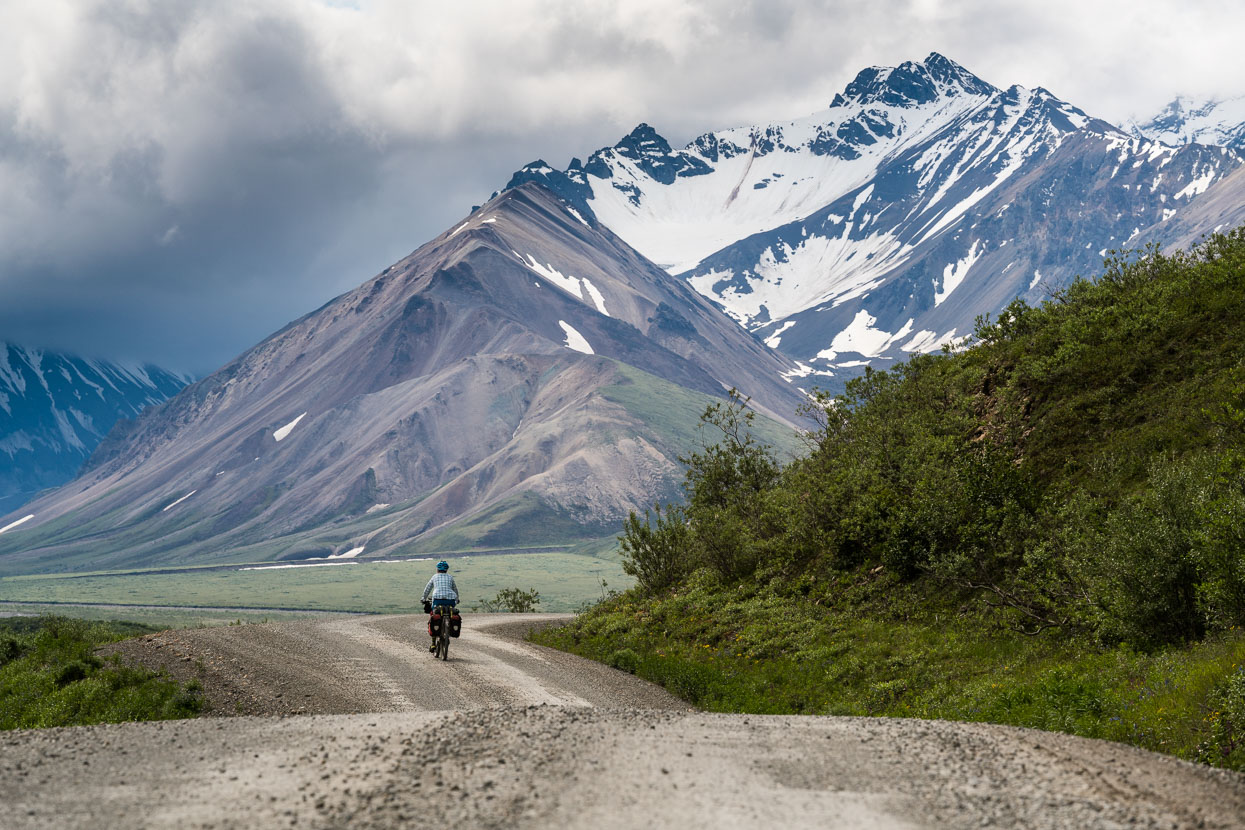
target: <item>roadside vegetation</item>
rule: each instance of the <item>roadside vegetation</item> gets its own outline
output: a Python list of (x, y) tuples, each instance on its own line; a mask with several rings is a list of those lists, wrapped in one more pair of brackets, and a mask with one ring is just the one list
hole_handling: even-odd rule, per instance
[(540, 593), (533, 589), (525, 590), (514, 588), (505, 588), (498, 592), (493, 600), (483, 600), (478, 604), (472, 607), (473, 611), (489, 613), (531, 613), (536, 611), (541, 601)]
[(1110, 259), (1099, 279), (1074, 283), (1038, 308), (1015, 302), (995, 320), (979, 320), (971, 347), (925, 356), (852, 380), (843, 395), (814, 401), (808, 455), (785, 465), (751, 433), (752, 414), (740, 399), (708, 407), (702, 422), (715, 437), (686, 459), (685, 499), (628, 520), (621, 541), (625, 567), (639, 584), (542, 639), (653, 679), (701, 706), (727, 711), (836, 713), (958, 718), (1031, 726), (1117, 740), (1217, 765), (1245, 767), (1245, 400), (1245, 234), (1245, 229), (1210, 237), (1191, 253), (1165, 255), (1155, 250)]
[(0, 619), (0, 729), (45, 727), (184, 718), (197, 715), (204, 705), (200, 690), (195, 683), (183, 685), (150, 671), (121, 665), (116, 658), (102, 659), (94, 653), (99, 645), (158, 630), (149, 626), (119, 622), (93, 622), (52, 616), (46, 617)]

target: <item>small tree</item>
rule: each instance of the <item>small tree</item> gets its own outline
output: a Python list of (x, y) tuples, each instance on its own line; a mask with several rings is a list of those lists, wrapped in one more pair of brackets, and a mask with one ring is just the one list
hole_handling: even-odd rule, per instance
[(534, 589), (525, 591), (517, 588), (507, 588), (500, 590), (493, 600), (485, 600), (473, 609), (485, 612), (531, 613), (535, 611), (540, 602), (539, 592)]
[(690, 571), (689, 541), (690, 535), (684, 510), (678, 505), (667, 505), (664, 517), (660, 505), (655, 505), (652, 514), (646, 509), (643, 520), (633, 511), (625, 522), (624, 535), (619, 537), (624, 572), (635, 577), (644, 593), (654, 594), (675, 583)]
[(748, 408), (749, 399), (731, 388), (728, 402), (709, 405), (700, 418), (702, 427), (710, 427), (719, 433), (715, 444), (704, 443), (702, 451), (679, 459), (687, 468), (683, 487), (687, 495), (686, 517), (698, 544), (700, 557), (725, 579), (732, 580), (751, 574), (757, 564), (757, 537), (762, 530), (764, 501), (761, 495), (777, 483), (782, 470), (768, 446), (757, 442), (752, 433), (755, 413)]

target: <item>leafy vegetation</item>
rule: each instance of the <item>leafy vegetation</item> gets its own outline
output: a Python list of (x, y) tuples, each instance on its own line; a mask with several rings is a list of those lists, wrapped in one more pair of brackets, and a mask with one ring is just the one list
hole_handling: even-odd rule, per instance
[(63, 726), (190, 717), (200, 713), (203, 703), (199, 688), (194, 683), (183, 686), (150, 671), (123, 666), (114, 659), (104, 660), (94, 653), (101, 644), (155, 630), (145, 626), (122, 622), (94, 623), (60, 617), (0, 619), (0, 729)]
[(535, 612), (541, 601), (539, 592), (533, 589), (525, 591), (517, 588), (505, 588), (498, 592), (495, 598), (491, 600), (484, 600), (472, 609), (487, 612), (528, 613)]
[(742, 581), (726, 587), (709, 569), (702, 569), (673, 590), (645, 597), (638, 589), (600, 604), (568, 626), (534, 634), (538, 642), (592, 658), (657, 683), (706, 710), (727, 712), (932, 718), (1010, 724), (1120, 741), (1189, 759), (1241, 769), (1245, 737), (1245, 631), (1230, 630), (1189, 645), (1144, 652), (1124, 646), (1107, 647), (1091, 639), (1054, 636), (1051, 631), (1033, 637), (999, 624), (994, 610), (983, 604), (946, 602), (937, 583), (860, 569), (825, 580)]
[[(1245, 233), (1244, 229), (1211, 237), (1190, 253), (1117, 255), (1097, 281), (1078, 281), (1038, 308), (1016, 301), (995, 320), (979, 320), (972, 348), (916, 357), (888, 372), (866, 372), (837, 397), (819, 396), (809, 410), (816, 420), (807, 455), (783, 467), (750, 430), (752, 415), (742, 399), (707, 407), (702, 420), (722, 437), (686, 459), (685, 500), (628, 521), (621, 542), (625, 567), (639, 586), (553, 639), (638, 672), (664, 678), (698, 703), (755, 711), (838, 711), (988, 719), (1120, 739), (1218, 763), (1238, 764), (1245, 712), (1234, 675), (1242, 661), (1240, 628), (1245, 622), (1245, 327)], [(1168, 701), (1155, 711), (1134, 697)], [(872, 584), (874, 593), (849, 590), (856, 584)], [(901, 616), (885, 607), (900, 596)]]

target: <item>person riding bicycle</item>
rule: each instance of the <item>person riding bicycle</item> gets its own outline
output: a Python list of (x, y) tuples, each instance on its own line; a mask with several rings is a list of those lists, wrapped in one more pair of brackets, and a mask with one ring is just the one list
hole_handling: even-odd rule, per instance
[[(423, 594), (424, 611), (431, 614), (434, 608), (443, 607), (450, 609), (447, 618), (453, 611), (458, 602), (458, 589), (453, 576), (448, 573), (449, 567), (448, 562), (442, 560), (436, 564), (437, 573), (432, 576), (425, 587)], [(437, 644), (435, 637), (429, 651), (435, 653)]]

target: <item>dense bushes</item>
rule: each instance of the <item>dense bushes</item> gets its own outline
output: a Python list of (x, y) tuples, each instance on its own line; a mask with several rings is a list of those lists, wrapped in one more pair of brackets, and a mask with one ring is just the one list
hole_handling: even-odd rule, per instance
[(707, 568), (726, 584), (754, 576), (820, 580), (855, 569), (881, 567), (905, 580), (931, 580), (991, 606), (1000, 623), (1028, 633), (1054, 628), (1145, 648), (1199, 639), (1208, 632), (1245, 624), (1245, 326), (1245, 230), (1210, 238), (1189, 254), (1164, 255), (1156, 250), (1111, 260), (1099, 280), (1077, 282), (1037, 309), (1016, 301), (994, 321), (979, 320), (972, 348), (915, 358), (887, 372), (866, 372), (836, 398), (819, 397), (809, 410), (817, 421), (807, 456), (783, 468), (749, 434), (750, 413), (740, 398), (708, 409), (703, 420), (722, 439), (687, 458), (686, 504), (628, 520), (621, 542), (627, 567), (649, 595), (667, 590), (697, 568)]
[(1245, 632), (1229, 631), (1190, 645), (1143, 651), (1124, 646), (1104, 647), (1092, 639), (1051, 632), (1035, 637), (997, 627), (990, 607), (965, 603), (962, 596), (929, 579), (906, 580), (868, 566), (819, 578), (755, 578), (726, 585), (707, 567), (656, 597), (629, 593), (609, 599), (566, 626), (542, 630), (537, 641), (599, 660), (661, 685), (701, 708), (727, 712), (940, 718), (1010, 724), (1114, 740), (1219, 766), (1245, 770)]
[(196, 683), (185, 687), (145, 669), (135, 669), (98, 658), (93, 652), (99, 645), (136, 633), (136, 625), (120, 623), (94, 623), (58, 617), (43, 617), (35, 620), (17, 619), (0, 626), (0, 729), (79, 725), (108, 722), (191, 717), (200, 711), (204, 702)]
[(1210, 710), (1205, 719), (1210, 723), (1211, 736), (1198, 747), (1197, 759), (1204, 763), (1241, 770), (1245, 770), (1245, 667), (1239, 667), (1212, 692)]

